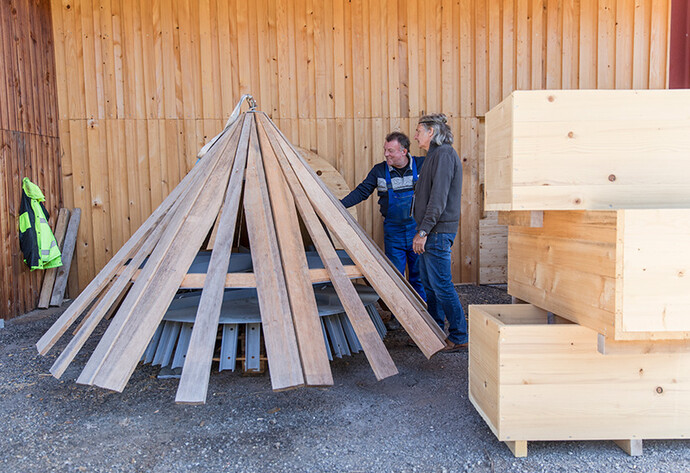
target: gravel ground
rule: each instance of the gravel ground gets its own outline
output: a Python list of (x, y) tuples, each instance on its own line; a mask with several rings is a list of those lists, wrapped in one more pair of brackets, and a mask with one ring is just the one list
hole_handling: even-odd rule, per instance
[[(418, 349), (408, 345), (408, 337), (402, 332), (391, 333), (386, 341), (400, 374), (377, 383), (362, 353), (332, 362), (335, 385), (327, 389), (304, 389), (273, 393), (267, 375), (249, 377), (227, 372), (212, 374), (206, 406), (180, 406), (173, 404), (178, 381), (156, 379), (158, 368), (139, 366), (123, 393), (113, 393), (97, 388), (81, 386), (74, 382), (87, 357), (81, 354), (60, 381), (47, 374), (56, 354), (40, 357), (33, 346), (61, 312), (56, 310), (31, 313), (7, 323), (0, 333), (0, 472), (46, 471), (128, 471), (175, 472), (179, 471), (286, 472), (569, 472), (608, 471), (681, 472), (690, 470), (690, 440), (645, 441), (643, 457), (629, 457), (611, 441), (557, 442), (530, 442), (528, 458), (515, 459), (505, 445), (500, 444), (474, 409), (467, 397), (467, 354), (444, 354), (427, 361)], [(511, 301), (502, 288), (459, 286), (463, 303), (502, 303)]]

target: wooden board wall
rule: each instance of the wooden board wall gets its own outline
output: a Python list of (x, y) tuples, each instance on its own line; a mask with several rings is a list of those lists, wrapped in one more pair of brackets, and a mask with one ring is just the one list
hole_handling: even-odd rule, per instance
[[(479, 168), (479, 118), (514, 89), (572, 88), (665, 88), (670, 0), (502, 0), (337, 0), (329, 3), (312, 0), (259, 0), (255, 2), (216, 0), (162, 0), (151, 2), (124, 0), (53, 0), (61, 136), (64, 154), (63, 177), (66, 204), (84, 207), (77, 256), (82, 287), (189, 168), (201, 143), (217, 133), (242, 93), (251, 93), (295, 145), (313, 150), (332, 163), (353, 188), (380, 159), (384, 136), (394, 128), (411, 133), (420, 114), (442, 111), (451, 118), (457, 149), (465, 164), (463, 216), (453, 258), (454, 281), (477, 282), (479, 273), (479, 222), (481, 215)], [(382, 244), (382, 225), (374, 198), (359, 208), (360, 223)]]
[(57, 104), (52, 26), (49, 0), (24, 1), (9, 0), (0, 2), (0, 171), (0, 282), (0, 318), (10, 318), (36, 308), (43, 275), (42, 271), (30, 272), (24, 263), (19, 246), (17, 221), (19, 212), (22, 178), (28, 177), (41, 188), (46, 198), (45, 205), (51, 216), (49, 223), (54, 226), (61, 203), (61, 176), (59, 154)]

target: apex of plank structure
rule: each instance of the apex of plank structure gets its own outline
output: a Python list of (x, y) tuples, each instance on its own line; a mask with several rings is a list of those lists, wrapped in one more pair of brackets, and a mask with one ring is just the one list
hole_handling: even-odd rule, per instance
[[(212, 249), (182, 370), (176, 401), (182, 403), (205, 403), (225, 287), (255, 287), (272, 386), (275, 391), (304, 386), (325, 386), (333, 384), (325, 343), (300, 226), (300, 218), (306, 228), (353, 329), (378, 380), (398, 372), (362, 302), (327, 232), (338, 240), (356, 267), (356, 274), (365, 277), (428, 358), (443, 348), (445, 335), (432, 320), (418, 296), (266, 115), (257, 110), (250, 96), (242, 97), (224, 130), (200, 151), (200, 161), (114, 256), (37, 343), (38, 352), (45, 355), (82, 315), (79, 327), (50, 370), (59, 379), (106, 314), (118, 308), (76, 382), (122, 392), (152, 339), (178, 290), (184, 286), (185, 278), (200, 248), (210, 240)], [(253, 273), (228, 273), (239, 223), (245, 221)], [(245, 113), (239, 111), (245, 97), (251, 108)], [(244, 282), (228, 284), (236, 279)]]

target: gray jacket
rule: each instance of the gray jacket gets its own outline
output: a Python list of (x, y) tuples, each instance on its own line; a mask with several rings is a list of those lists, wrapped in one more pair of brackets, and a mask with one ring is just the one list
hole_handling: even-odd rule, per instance
[(415, 190), (415, 198), (413, 210), (413, 215), (417, 225), (417, 231), (445, 233), (455, 233), (458, 229), (461, 209), (462, 175), (462, 164), (458, 155), (451, 145), (447, 144), (439, 146), (432, 143), (427, 154), (423, 170), (420, 174)]

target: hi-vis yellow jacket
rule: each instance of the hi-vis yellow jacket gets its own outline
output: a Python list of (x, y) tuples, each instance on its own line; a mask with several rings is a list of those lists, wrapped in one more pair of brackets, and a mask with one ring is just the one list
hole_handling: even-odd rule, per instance
[(45, 198), (40, 188), (33, 183), (28, 178), (24, 178), (22, 184), (23, 189), (20, 207), (19, 224), (19, 231), (20, 247), (24, 256), (24, 261), (32, 270), (58, 267), (62, 265), (61, 254), (54, 236), (48, 224), (49, 215), (43, 203)]

